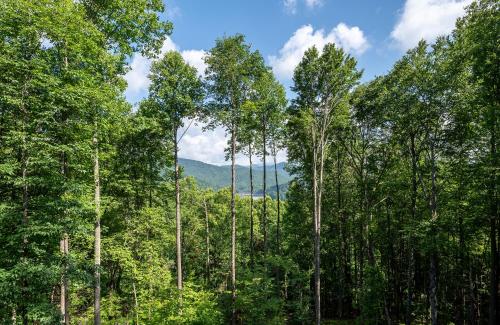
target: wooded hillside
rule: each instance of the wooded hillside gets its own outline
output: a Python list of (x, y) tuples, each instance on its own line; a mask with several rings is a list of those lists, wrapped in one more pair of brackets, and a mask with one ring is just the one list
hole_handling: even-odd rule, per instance
[[(430, 44), (423, 41), (400, 58), (386, 74), (361, 84), (362, 71), (354, 58), (336, 44), (307, 50), (294, 73), (291, 99), (257, 50), (240, 34), (218, 38), (205, 56), (206, 71), (195, 71), (176, 50), (159, 55), (163, 40), (175, 30), (165, 18), (162, 0), (0, 0), (0, 324), (316, 324), (342, 321), (361, 324), (499, 324), (499, 253), (500, 243), (498, 147), (500, 95), (500, 3), (495, 0), (474, 0), (451, 33)], [(222, 127), (228, 132), (229, 186), (212, 190), (183, 175), (178, 156), (184, 120), (202, 120), (208, 127)], [(134, 52), (153, 58), (148, 96), (134, 109), (124, 98), (125, 75)], [(284, 200), (279, 195), (252, 200), (259, 191), (269, 194), (285, 179), (276, 158), (281, 149), (288, 153), (287, 169), (292, 179)], [(242, 176), (235, 162), (237, 153), (248, 157), (249, 196), (239, 197), (236, 179)]]

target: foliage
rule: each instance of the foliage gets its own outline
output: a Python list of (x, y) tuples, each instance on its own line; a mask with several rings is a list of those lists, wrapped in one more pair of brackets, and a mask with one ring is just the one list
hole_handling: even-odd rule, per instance
[[(5, 0), (0, 3), (0, 256), (0, 324), (56, 324), (62, 321), (61, 299), (66, 291), (71, 323), (89, 323), (94, 315), (94, 158), (99, 158), (102, 199), (101, 314), (103, 324), (228, 324), (232, 318), (244, 324), (308, 324), (319, 318), (314, 302), (321, 300), (320, 314), (325, 324), (436, 323), (498, 324), (500, 220), (498, 214), (498, 131), (499, 3), (493, 0), (474, 0), (451, 34), (429, 44), (423, 41), (403, 55), (385, 75), (360, 85), (356, 60), (334, 44), (307, 50), (294, 75), (295, 98), (288, 105), (284, 89), (242, 35), (219, 38), (205, 58), (208, 67), (203, 81), (178, 52), (169, 52), (152, 63), (150, 95), (135, 111), (124, 99), (125, 82), (122, 77), (134, 52), (154, 58), (173, 26), (162, 18), (162, 0), (100, 1)], [(229, 167), (185, 166), (180, 182), (184, 290), (181, 297), (175, 285), (176, 257), (175, 184), (172, 170), (177, 139), (172, 133), (196, 115), (213, 127), (221, 124), (231, 135), (231, 158), (238, 152), (254, 157), (276, 156), (276, 149), (286, 148), (289, 162), (277, 165), (278, 185), (264, 167), (253, 164), (255, 194), (266, 194), (265, 200), (234, 195), (248, 190), (249, 167), (236, 167), (238, 186), (230, 190)], [(290, 182), (285, 202), (273, 199), (272, 187)], [(100, 147), (97, 157), (92, 139), (96, 135)], [(59, 245), (69, 237), (69, 252)], [(271, 190), (262, 193), (264, 180)]]

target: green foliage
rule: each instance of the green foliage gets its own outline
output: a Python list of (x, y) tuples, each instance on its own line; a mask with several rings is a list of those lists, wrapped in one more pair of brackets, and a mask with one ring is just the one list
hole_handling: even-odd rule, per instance
[(386, 280), (383, 273), (381, 271), (377, 266), (368, 266), (365, 270), (365, 279), (360, 294), (359, 304), (361, 311), (361, 319), (364, 324), (382, 324), (386, 323), (385, 315), (386, 311), (384, 310), (386, 303), (384, 300), (387, 296), (386, 289)]
[[(498, 213), (498, 148), (499, 3), (493, 0), (474, 0), (452, 34), (431, 44), (422, 41), (397, 61), (387, 74), (361, 85), (355, 59), (333, 44), (307, 50), (293, 75), (296, 96), (288, 108), (284, 89), (242, 35), (220, 38), (206, 56), (206, 81), (174, 51), (152, 63), (150, 95), (135, 112), (123, 97), (127, 64), (135, 51), (154, 58), (173, 25), (162, 20), (163, 0), (96, 1), (6, 0), (0, 2), (0, 281), (0, 324), (59, 324), (61, 291), (67, 281), (71, 323), (90, 323), (93, 317), (94, 232), (94, 135), (98, 137), (102, 202), (101, 311), (103, 324), (228, 324), (231, 316), (231, 249), (236, 262), (236, 318), (243, 324), (310, 324), (314, 317), (314, 260), (320, 261), (322, 316), (326, 324), (436, 323), (479, 324), (497, 321), (500, 224)], [(186, 281), (182, 293), (175, 287), (175, 194), (172, 170), (178, 130), (187, 118), (204, 118), (210, 128), (220, 124), (232, 133), (235, 150), (249, 156), (275, 156), (278, 149), (287, 149), (289, 162), (278, 166), (278, 185), (290, 184), (284, 203), (270, 198), (253, 200), (230, 192), (228, 166), (198, 165), (185, 159), (181, 187), (183, 276)], [(237, 166), (238, 192), (249, 192), (249, 168)], [(253, 165), (255, 194), (262, 194), (264, 167)], [(313, 232), (313, 214), (321, 209), (321, 237)], [(235, 246), (232, 242), (231, 200), (235, 208)], [(69, 254), (61, 253), (60, 240), (69, 237)], [(266, 168), (269, 195), (274, 184), (272, 172)], [(320, 254), (314, 254), (315, 239)]]
[(257, 268), (252, 272), (240, 274), (240, 284), (237, 296), (236, 306), (239, 311), (238, 316), (243, 323), (256, 324), (283, 324), (285, 320), (283, 312), (283, 302), (275, 285), (275, 279), (268, 276), (265, 268)]
[[(170, 310), (163, 319), (166, 319), (165, 324), (174, 324), (211, 325), (224, 324), (222, 314), (216, 303), (215, 296), (213, 293), (202, 290), (198, 287), (186, 283), (186, 284), (183, 290), (182, 303), (182, 307), (178, 304), (173, 305), (169, 308)], [(182, 309), (182, 314), (178, 311)], [(158, 323), (162, 322), (158, 318)]]

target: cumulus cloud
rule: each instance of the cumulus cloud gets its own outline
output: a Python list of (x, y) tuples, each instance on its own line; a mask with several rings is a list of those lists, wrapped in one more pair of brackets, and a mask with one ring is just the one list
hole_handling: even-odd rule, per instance
[[(230, 138), (226, 134), (225, 130), (221, 127), (216, 127), (215, 129), (208, 131), (202, 129), (207, 125), (200, 123), (194, 123), (190, 124), (188, 120), (184, 120), (185, 128), (178, 133), (182, 134), (189, 125), (189, 128), (179, 143), (179, 156), (183, 158), (191, 159), (217, 165), (225, 165), (231, 162), (225, 160), (225, 149), (227, 146)], [(240, 165), (248, 165), (248, 157), (241, 154), (236, 154), (236, 163)], [(286, 151), (279, 151), (277, 154), (277, 162), (287, 161), (287, 156)], [(257, 164), (263, 162), (254, 156), (252, 161)], [(271, 161), (271, 158), (267, 162)]]
[[(204, 123), (195, 124), (193, 123), (188, 130), (179, 143), (179, 155), (184, 158), (202, 161), (208, 163), (219, 165), (225, 164), (225, 155), (224, 150), (227, 144), (227, 138), (224, 129), (219, 127), (209, 131), (203, 131)], [(186, 128), (189, 124), (189, 122), (185, 121)]]
[(401, 49), (406, 50), (416, 45), (422, 39), (432, 42), (439, 36), (451, 32), (454, 27), (456, 19), (464, 14), (464, 8), (474, 0), (406, 0), (402, 13), (391, 34), (391, 38), (395, 41)]
[(295, 68), (301, 60), (304, 53), (310, 47), (315, 46), (320, 50), (328, 43), (335, 43), (351, 53), (361, 55), (369, 46), (368, 42), (362, 30), (358, 26), (350, 27), (344, 23), (340, 23), (328, 33), (321, 29), (315, 31), (311, 25), (305, 25), (296, 30), (290, 38), (279, 51), (279, 55), (275, 56), (269, 56), (268, 58), (273, 70), (278, 77), (282, 79), (291, 79)]
[[(128, 100), (132, 102), (136, 102), (146, 95), (146, 92), (150, 84), (148, 76), (151, 66), (153, 60), (143, 56), (140, 54), (135, 54), (130, 64), (130, 69), (124, 77), (128, 85), (125, 95)], [(160, 52), (160, 57), (165, 53), (169, 51), (179, 51), (186, 62), (197, 69), (199, 74), (203, 75), (205, 68), (203, 58), (206, 52), (202, 50), (186, 50), (180, 51), (179, 47), (174, 43), (170, 37), (167, 37), (163, 43)]]
[(361, 54), (366, 51), (369, 45), (367, 40), (365, 37), (363, 31), (359, 27), (355, 26), (350, 28), (350, 27), (343, 23), (339, 23), (334, 29), (333, 32), (337, 39), (338, 44), (345, 50), (350, 53)]
[(200, 76), (203, 76), (206, 69), (206, 65), (204, 61), (204, 56), (205, 58), (206, 52), (203, 50), (185, 50), (180, 52), (185, 61), (190, 65), (196, 68)]

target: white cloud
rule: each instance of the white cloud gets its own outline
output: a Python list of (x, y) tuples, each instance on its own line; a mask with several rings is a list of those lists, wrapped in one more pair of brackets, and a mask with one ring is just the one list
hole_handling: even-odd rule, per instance
[[(179, 156), (186, 158), (219, 165), (226, 164), (224, 150), (227, 144), (227, 140), (224, 129), (219, 127), (210, 131), (203, 131), (204, 124), (200, 124), (196, 125), (193, 123), (179, 143)], [(188, 126), (189, 122), (186, 121), (185, 125)]]
[(344, 23), (340, 23), (327, 34), (321, 29), (315, 31), (311, 25), (305, 25), (296, 30), (290, 38), (279, 51), (279, 56), (269, 56), (268, 58), (273, 70), (278, 77), (282, 79), (291, 79), (295, 68), (301, 60), (304, 53), (309, 47), (316, 46), (320, 51), (328, 43), (335, 43), (351, 53), (358, 54), (362, 54), (369, 46), (368, 42), (362, 30), (358, 26), (350, 27)]
[[(217, 165), (226, 165), (231, 163), (225, 160), (225, 153), (224, 149), (227, 147), (229, 139), (225, 131), (222, 127), (217, 127), (212, 130), (202, 130), (207, 125), (203, 123), (192, 123), (188, 130), (184, 135), (179, 143), (179, 156), (183, 158), (191, 159)], [(241, 154), (237, 154), (236, 159), (236, 163), (240, 165), (249, 165), (248, 157)], [(286, 151), (281, 151), (277, 153), (277, 162), (287, 161)], [(185, 128), (178, 133), (182, 134), (186, 128), (190, 125), (190, 121), (184, 120)], [(258, 157), (254, 156), (252, 162), (257, 164), (262, 163)], [(268, 157), (267, 163), (271, 163), (272, 158)]]
[(203, 50), (186, 50), (181, 52), (181, 54), (185, 61), (190, 65), (196, 68), (200, 76), (204, 75), (207, 66), (206, 65), (204, 61), (204, 56), (205, 58), (206, 52)]
[(174, 43), (170, 37), (167, 37), (164, 41), (160, 50), (160, 56), (169, 51), (177, 51), (179, 50), (178, 46)]
[(365, 37), (363, 31), (359, 27), (355, 26), (350, 29), (345, 23), (340, 23), (335, 27), (333, 31), (337, 38), (337, 41), (342, 48), (347, 51), (352, 53), (361, 54), (367, 49), (369, 45)]
[(297, 0), (284, 0), (283, 3), (284, 6), (286, 11), (292, 14), (296, 14), (297, 10)]
[(141, 55), (135, 55), (130, 65), (130, 69), (124, 77), (127, 82), (127, 88), (125, 94), (128, 99), (136, 98), (142, 94), (148, 87), (150, 83), (148, 76), (147, 78), (151, 65), (151, 60)]
[[(291, 14), (295, 14), (297, 13), (298, 1), (296, 0), (283, 0), (283, 4), (284, 6), (286, 11)], [(304, 0), (306, 6), (310, 9), (312, 9), (323, 5), (323, 0)]]
[(464, 7), (470, 4), (474, 0), (406, 0), (402, 13), (399, 20), (391, 33), (391, 37), (395, 40), (401, 49), (406, 50), (416, 45), (422, 39), (432, 42), (438, 36), (449, 33), (453, 30), (456, 19), (464, 14)]
[[(124, 77), (127, 82), (128, 86), (125, 94), (127, 99), (132, 102), (138, 101), (146, 95), (150, 82), (148, 75), (150, 71), (152, 60), (139, 54), (135, 54), (130, 64), (130, 69)], [(188, 50), (180, 51), (179, 47), (172, 41), (170, 37), (167, 37), (162, 45), (159, 58), (165, 53), (169, 51), (179, 51), (186, 62), (196, 68), (201, 76), (205, 70), (205, 65), (202, 57), (205, 55), (205, 51), (201, 50)]]
[(323, 2), (322, 0), (305, 0), (306, 4), (309, 8), (313, 8), (319, 6), (320, 6), (324, 3)]

